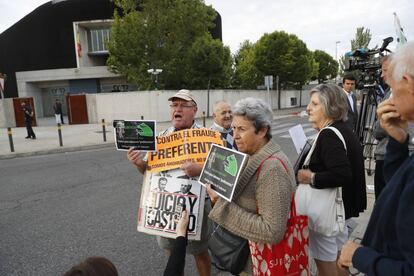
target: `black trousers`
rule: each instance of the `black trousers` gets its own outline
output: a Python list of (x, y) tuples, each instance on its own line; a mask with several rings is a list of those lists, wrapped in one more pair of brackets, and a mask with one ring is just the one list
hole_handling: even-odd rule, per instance
[(31, 138), (35, 138), (36, 136), (32, 128), (32, 122), (30, 121), (25, 121), (25, 123), (27, 131), (27, 136)]
[(375, 191), (375, 198), (377, 199), (384, 188), (386, 184), (383, 173), (384, 160), (376, 160), (375, 167), (374, 185)]

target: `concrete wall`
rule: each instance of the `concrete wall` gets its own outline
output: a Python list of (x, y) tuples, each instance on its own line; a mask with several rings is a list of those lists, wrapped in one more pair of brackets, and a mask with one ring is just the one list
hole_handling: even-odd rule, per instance
[(5, 98), (7, 99), (0, 99), (0, 127), (2, 128), (11, 127), (15, 127), (16, 125), (14, 109), (13, 104), (13, 99), (9, 98)]
[[(106, 122), (110, 122), (116, 119), (140, 119), (142, 115), (146, 119), (156, 120), (161, 122), (170, 120), (170, 110), (168, 106), (168, 99), (176, 93), (175, 89), (174, 91), (149, 91), (129, 92), (109, 93), (87, 94), (88, 116), (90, 123), (98, 123), (104, 118)], [(276, 91), (251, 90), (210, 90), (209, 112), (208, 113), (211, 117), (213, 104), (219, 100), (225, 100), (232, 104), (243, 98), (250, 97), (260, 98), (271, 104), (273, 109), (277, 109), (277, 102), (278, 100)], [(207, 116), (207, 90), (193, 90), (192, 92), (195, 97), (198, 107), (197, 117), (201, 117), (203, 110)], [(291, 91), (282, 91), (281, 106), (283, 108), (296, 107), (291, 105), (290, 97), (297, 97), (297, 107), (300, 102), (299, 96), (302, 91)]]

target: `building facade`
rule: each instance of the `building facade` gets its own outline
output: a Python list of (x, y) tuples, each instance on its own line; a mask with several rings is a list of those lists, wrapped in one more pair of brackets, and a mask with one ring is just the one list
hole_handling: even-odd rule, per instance
[[(136, 91), (137, 87), (128, 83), (124, 77), (112, 73), (107, 70), (106, 63), (108, 56), (108, 50), (105, 43), (109, 37), (115, 5), (109, 0), (54, 0), (40, 6), (8, 29), (0, 34), (0, 72), (8, 75), (4, 87), (5, 98), (24, 97), (33, 97), (38, 117), (53, 116), (53, 103), (58, 97), (63, 103), (63, 109), (66, 114), (66, 106), (65, 95), (71, 94)], [(215, 27), (211, 32), (214, 38), (221, 39), (221, 19), (219, 13), (215, 22)]]

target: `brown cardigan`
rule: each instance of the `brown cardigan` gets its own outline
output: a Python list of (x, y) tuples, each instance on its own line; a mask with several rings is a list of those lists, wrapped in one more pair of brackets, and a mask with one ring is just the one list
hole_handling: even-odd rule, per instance
[[(292, 166), (285, 154), (281, 151), (280, 146), (271, 140), (255, 154), (250, 157), (247, 164), (238, 181), (234, 194), (233, 201), (229, 202), (221, 198), (218, 199), (209, 215), (210, 219), (235, 234), (248, 240), (266, 243), (277, 243), (282, 240), (285, 232), (290, 209), (291, 199), (296, 186), (295, 179)], [(259, 176), (257, 172), (261, 162), (270, 156), (276, 157), (282, 160), (286, 167), (288, 174), (280, 161), (274, 158), (268, 159), (264, 161)]]

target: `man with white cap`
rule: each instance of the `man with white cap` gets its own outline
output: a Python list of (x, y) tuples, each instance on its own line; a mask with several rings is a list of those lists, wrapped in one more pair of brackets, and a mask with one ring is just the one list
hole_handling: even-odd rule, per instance
[[(195, 118), (198, 108), (194, 97), (190, 91), (185, 89), (181, 89), (173, 96), (168, 99), (171, 103), (170, 106), (170, 110), (172, 126), (160, 133), (159, 136), (166, 135), (176, 131), (194, 128), (202, 128), (195, 122)], [(202, 232), (200, 241), (189, 241), (187, 248), (187, 252), (194, 255), (199, 275), (211, 275), (211, 259), (208, 250), (208, 239), (210, 235), (209, 231), (208, 222), (209, 203), (206, 201), (204, 211)], [(130, 148), (127, 154), (128, 160), (137, 167), (138, 170), (142, 173), (146, 172), (147, 164), (146, 157), (142, 157), (139, 151)], [(176, 170), (182, 170), (189, 177), (197, 177), (201, 172), (202, 167), (196, 163), (187, 162), (181, 166), (181, 168)], [(157, 236), (157, 242), (161, 248), (167, 250), (169, 255), (175, 240)]]

